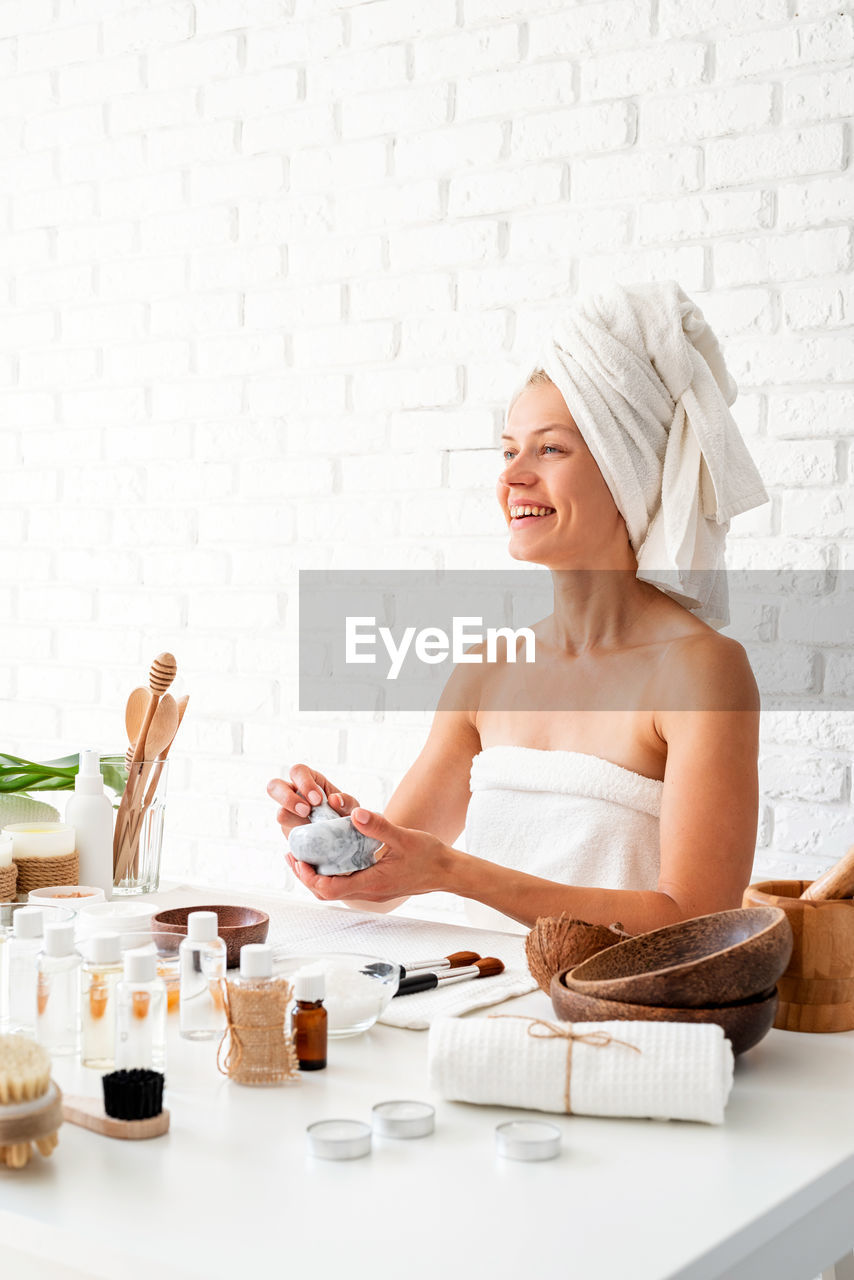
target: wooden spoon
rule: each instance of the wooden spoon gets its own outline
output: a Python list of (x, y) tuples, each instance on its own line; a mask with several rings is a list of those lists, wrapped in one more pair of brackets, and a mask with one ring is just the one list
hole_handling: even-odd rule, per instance
[(821, 901), (851, 897), (854, 893), (854, 845), (852, 845), (841, 859), (827, 871), (812, 882), (802, 894), (800, 898), (812, 901)]
[[(165, 694), (175, 677), (178, 665), (172, 653), (164, 652), (157, 656), (152, 664), (149, 675), (149, 701), (136, 742), (129, 768), (143, 759), (144, 742), (160, 697)], [(131, 772), (118, 810), (114, 835), (114, 865), (118, 858), (122, 843), (128, 813), (132, 805), (136, 779)]]
[(127, 701), (125, 719), (127, 735), (131, 745), (135, 747), (149, 698), (149, 690), (141, 686), (133, 690)]
[[(167, 693), (160, 698), (145, 737), (144, 748), (141, 759), (145, 761), (135, 782), (135, 796), (143, 797), (146, 783), (152, 767), (152, 763), (164, 748), (168, 747), (175, 735), (178, 725), (178, 705), (172, 696)], [(125, 875), (127, 867), (134, 856), (141, 816), (135, 798), (131, 803), (126, 816), (125, 833), (125, 847), (120, 856), (115, 869), (114, 882), (118, 883)]]

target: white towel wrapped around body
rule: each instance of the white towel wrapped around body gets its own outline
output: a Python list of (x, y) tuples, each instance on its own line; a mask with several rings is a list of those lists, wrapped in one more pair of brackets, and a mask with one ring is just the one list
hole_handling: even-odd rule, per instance
[(731, 517), (769, 501), (767, 493), (729, 409), (737, 397), (737, 387), (726, 366), (717, 338), (699, 308), (674, 280), (649, 283), (614, 284), (602, 291), (579, 295), (555, 325), (551, 337), (511, 396), (507, 412), (535, 367), (543, 369), (558, 388), (599, 467), (623, 518), (638, 562), (638, 577), (660, 588), (711, 625), (721, 628), (730, 620), (724, 562), (725, 539)]
[[(471, 797), (466, 815), (465, 848), (470, 854), (513, 869), (568, 885), (646, 891), (657, 888), (660, 863), (659, 816), (664, 783), (595, 756), (560, 749), (546, 750), (508, 745), (487, 746), (473, 758), (470, 776)], [(476, 901), (466, 901), (466, 914), (477, 928), (509, 927), (508, 918)]]
[[(733, 1082), (734, 1058), (731, 1045), (718, 1024), (609, 1020), (601, 1022), (552, 1022), (555, 1029), (570, 1030), (577, 1036), (601, 1033), (614, 1038), (610, 1044), (592, 1044), (576, 1039), (571, 1042), (570, 1077), (570, 1109), (572, 1114), (688, 1120), (720, 1125)], [(472, 1019), (441, 1018), (434, 1021), (429, 1031), (428, 1048), (430, 1083), (445, 1099), (553, 1112), (565, 1112), (568, 1040), (548, 1030), (549, 1023), (524, 1016), (496, 1016)]]

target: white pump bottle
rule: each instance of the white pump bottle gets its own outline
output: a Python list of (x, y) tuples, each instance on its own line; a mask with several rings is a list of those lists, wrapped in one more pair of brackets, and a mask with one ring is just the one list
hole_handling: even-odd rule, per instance
[(106, 900), (111, 899), (113, 886), (113, 809), (100, 772), (100, 753), (95, 750), (85, 749), (80, 752), (79, 770), (75, 778), (75, 789), (66, 806), (65, 821), (75, 829), (76, 847), (79, 857), (79, 884), (103, 888)]

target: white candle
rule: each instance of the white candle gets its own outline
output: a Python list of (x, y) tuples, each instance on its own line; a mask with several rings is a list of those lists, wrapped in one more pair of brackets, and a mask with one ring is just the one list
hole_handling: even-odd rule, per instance
[(0, 868), (11, 866), (12, 860), (13, 842), (11, 836), (0, 833)]
[(12, 858), (16, 860), (20, 857), (52, 857), (75, 852), (75, 831), (72, 825), (56, 822), (11, 823), (0, 831), (0, 836), (12, 836)]

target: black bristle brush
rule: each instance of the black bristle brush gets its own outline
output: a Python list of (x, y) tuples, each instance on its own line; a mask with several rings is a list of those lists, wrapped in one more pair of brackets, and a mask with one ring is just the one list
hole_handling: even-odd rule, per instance
[(65, 1120), (108, 1136), (127, 1139), (141, 1139), (159, 1136), (169, 1130), (169, 1112), (162, 1107), (164, 1081), (164, 1073), (142, 1068), (113, 1071), (102, 1078), (104, 1100), (103, 1109), (95, 1099), (78, 1097), (63, 1098), (63, 1116)]

